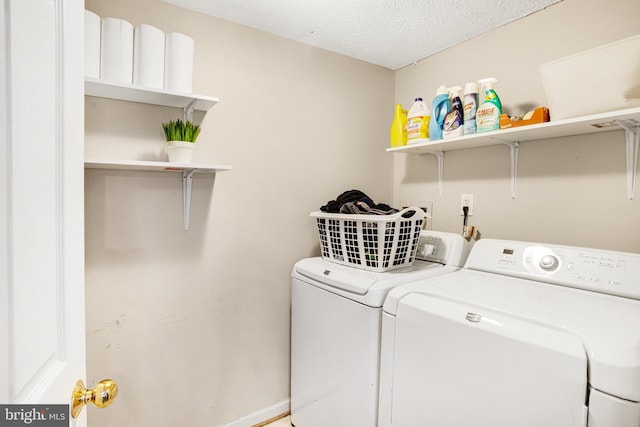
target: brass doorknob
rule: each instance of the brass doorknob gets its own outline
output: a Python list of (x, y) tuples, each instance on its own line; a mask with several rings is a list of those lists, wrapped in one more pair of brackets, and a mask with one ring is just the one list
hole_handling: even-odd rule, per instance
[(99, 408), (104, 408), (110, 405), (117, 396), (118, 392), (117, 384), (112, 380), (106, 379), (101, 381), (91, 390), (86, 389), (82, 380), (77, 381), (73, 390), (71, 414), (72, 418), (76, 418), (81, 412), (83, 407), (89, 402)]

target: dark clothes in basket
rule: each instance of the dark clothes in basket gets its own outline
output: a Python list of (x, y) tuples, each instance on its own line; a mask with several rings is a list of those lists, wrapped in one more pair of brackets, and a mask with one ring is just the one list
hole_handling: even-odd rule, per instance
[(320, 208), (323, 212), (332, 213), (355, 214), (384, 215), (390, 215), (399, 211), (386, 204), (377, 204), (363, 192), (359, 190), (350, 190), (344, 192), (337, 197), (336, 200), (332, 200)]

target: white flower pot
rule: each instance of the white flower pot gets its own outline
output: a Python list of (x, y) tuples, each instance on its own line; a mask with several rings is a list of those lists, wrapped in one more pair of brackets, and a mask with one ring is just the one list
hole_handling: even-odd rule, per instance
[(167, 149), (169, 162), (174, 163), (191, 163), (194, 149), (195, 143), (182, 141), (168, 141), (167, 144)]

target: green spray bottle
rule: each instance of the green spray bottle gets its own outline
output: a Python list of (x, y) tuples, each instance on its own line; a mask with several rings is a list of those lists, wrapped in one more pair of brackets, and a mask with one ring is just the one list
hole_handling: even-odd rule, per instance
[(494, 78), (486, 78), (479, 81), (481, 88), (480, 104), (477, 111), (476, 117), (477, 133), (499, 130), (500, 116), (502, 113), (502, 105), (499, 97), (493, 88), (493, 84), (498, 81)]

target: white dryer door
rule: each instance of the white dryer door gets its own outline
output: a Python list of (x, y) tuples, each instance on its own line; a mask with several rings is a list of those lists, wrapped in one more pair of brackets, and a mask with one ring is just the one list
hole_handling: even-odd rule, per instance
[(569, 427), (586, 425), (587, 360), (583, 346), (579, 338), (563, 330), (468, 304), (463, 304), (423, 294), (410, 294), (402, 300), (397, 311), (391, 423), (395, 427), (438, 426), (511, 427)]

